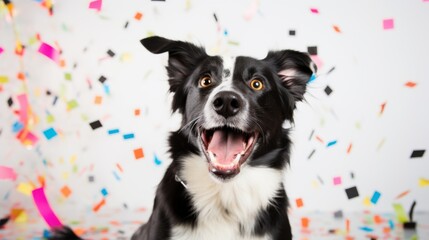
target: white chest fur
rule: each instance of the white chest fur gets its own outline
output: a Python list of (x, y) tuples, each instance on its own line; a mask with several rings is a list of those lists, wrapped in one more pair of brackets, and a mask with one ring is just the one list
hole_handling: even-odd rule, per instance
[(172, 234), (172, 239), (178, 240), (205, 239), (238, 239), (269, 239), (269, 236), (256, 238), (251, 235), (259, 210), (266, 208), (270, 204), (270, 200), (275, 196), (281, 185), (283, 176), (281, 171), (265, 167), (252, 167), (243, 165), (240, 173), (230, 181), (226, 182), (221, 182), (216, 180), (210, 175), (206, 161), (198, 155), (193, 155), (184, 160), (183, 170), (180, 174), (180, 178), (186, 182), (187, 189), (191, 194), (193, 203), (198, 212), (197, 227), (193, 229), (185, 226), (174, 226)]

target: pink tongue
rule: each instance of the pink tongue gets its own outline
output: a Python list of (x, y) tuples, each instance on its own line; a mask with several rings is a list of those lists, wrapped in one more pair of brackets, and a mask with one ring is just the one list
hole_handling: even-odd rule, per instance
[(213, 153), (216, 157), (216, 162), (223, 165), (227, 165), (232, 163), (237, 154), (241, 153), (245, 148), (244, 139), (242, 135), (238, 133), (224, 130), (216, 130), (214, 133), (212, 138), (208, 146), (208, 151)]

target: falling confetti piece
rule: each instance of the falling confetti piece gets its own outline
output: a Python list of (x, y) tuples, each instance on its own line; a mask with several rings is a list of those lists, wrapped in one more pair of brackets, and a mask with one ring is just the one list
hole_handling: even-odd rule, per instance
[(39, 188), (32, 191), (33, 200), (36, 205), (39, 212), (44, 219), (47, 224), (52, 228), (59, 227), (63, 226), (61, 222), (58, 218), (53, 211), (45, 195), (44, 189), (43, 188)]
[(329, 147), (333, 146), (337, 144), (337, 140), (333, 140), (333, 141), (328, 142), (327, 147)]
[(289, 30), (289, 35), (291, 36), (295, 36), (296, 34), (296, 30)]
[(156, 154), (154, 157), (154, 163), (158, 166), (162, 164), (162, 162), (158, 157)]
[(130, 134), (124, 134), (123, 137), (124, 140), (133, 139), (135, 137), (133, 133), (128, 133)]
[(429, 179), (421, 178), (419, 180), (419, 186), (422, 187), (428, 187), (429, 185)]
[(409, 81), (405, 84), (406, 87), (413, 88), (417, 85), (415, 82)]
[(0, 180), (16, 180), (17, 175), (16, 174), (15, 170), (12, 168), (4, 166), (0, 166)]
[(9, 82), (9, 78), (6, 76), (0, 76), (0, 84), (4, 84)]
[(352, 199), (358, 197), (359, 195), (358, 190), (356, 186), (353, 187), (345, 189), (348, 199)]
[(399, 194), (395, 199), (399, 199), (402, 198), (410, 193), (410, 190), (406, 190), (408, 191), (405, 191)]
[(144, 153), (142, 148), (137, 148), (139, 149), (134, 149), (134, 155), (136, 160), (143, 158), (144, 158)]
[(340, 185), (342, 182), (342, 178), (339, 176), (335, 177), (333, 179), (333, 184), (336, 185)]
[(371, 199), (371, 203), (376, 204), (377, 204), (378, 201), (381, 195), (378, 191), (375, 191), (373, 194), (372, 198)]
[(311, 55), (318, 55), (318, 51), (317, 46), (308, 46), (307, 48), (307, 52)]
[(310, 219), (306, 217), (302, 217), (304, 218), (301, 218), (301, 224), (302, 228), (308, 228), (309, 226)]
[(108, 194), (108, 193), (106, 189), (104, 188), (101, 189), (101, 193), (105, 198)]
[(55, 62), (59, 63), (59, 52), (54, 48), (50, 45), (46, 43), (42, 43), (39, 48), (38, 51), (40, 53), (49, 58)]
[(104, 198), (100, 201), (100, 202), (95, 205), (94, 206), (92, 210), (95, 212), (98, 212), (100, 208), (106, 204), (106, 202)]
[(381, 116), (384, 112), (387, 102), (383, 102), (385, 103), (382, 103), (380, 107), (380, 112), (379, 113)]
[(73, 100), (68, 101), (67, 104), (67, 111), (73, 110), (74, 109), (78, 107), (79, 105), (77, 101), (73, 99)]
[(298, 198), (297, 200), (296, 198), (296, 202), (297, 208), (299, 208), (303, 207), (303, 202), (302, 198)]
[(310, 8), (310, 11), (315, 14), (319, 14), (319, 10), (316, 8)]
[(51, 128), (49, 128), (44, 131), (43, 132), (43, 133), (47, 140), (50, 140), (58, 135), (56, 131), (54, 130), (56, 129)]
[(89, 124), (93, 131), (94, 130), (95, 130), (102, 127), (103, 126), (101, 122), (99, 120), (95, 120), (97, 121), (94, 121)]
[(364, 227), (360, 227), (359, 229), (366, 232), (373, 232), (374, 230), (375, 229), (365, 226)]
[(111, 135), (119, 133), (119, 129), (110, 129), (112, 130), (108, 130), (108, 134)]
[(0, 56), (4, 51), (4, 50), (1, 46), (0, 49)]
[(102, 0), (95, 0), (91, 2), (90, 1), (89, 7), (90, 9), (94, 9), (98, 11), (100, 11), (102, 6)]
[(340, 30), (339, 26), (335, 25), (333, 25), (333, 28), (335, 32), (340, 33), (341, 33), (341, 28)]
[(67, 198), (69, 197), (71, 193), (71, 189), (66, 185), (62, 187), (60, 191), (61, 191), (62, 195), (66, 198)]
[(351, 154), (350, 153), (352, 149), (352, 145), (353, 147), (352, 143), (350, 143), (347, 149), (347, 154)]
[(425, 150), (414, 150), (411, 155), (410, 158), (419, 158), (423, 157), (423, 156), (425, 152)]
[(384, 19), (383, 22), (383, 29), (385, 30), (389, 30), (394, 28), (394, 19)]
[(135, 19), (139, 21), (140, 21), (143, 15), (141, 12), (136, 12), (136, 14), (134, 16)]
[(393, 206), (396, 216), (399, 222), (404, 223), (409, 221), (408, 215), (406, 213), (402, 205), (398, 203), (394, 203)]

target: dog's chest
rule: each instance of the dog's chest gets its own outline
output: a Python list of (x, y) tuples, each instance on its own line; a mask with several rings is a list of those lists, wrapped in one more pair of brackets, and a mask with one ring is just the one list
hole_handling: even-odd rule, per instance
[(195, 155), (184, 160), (184, 166), (180, 176), (186, 183), (187, 187), (192, 197), (191, 201), (197, 211), (197, 223), (196, 227), (192, 228), (188, 226), (174, 226), (172, 234), (172, 239), (253, 239), (269, 239), (268, 236), (258, 237), (254, 236), (253, 231), (259, 213), (266, 208), (281, 186), (282, 178), (282, 172), (277, 170), (265, 167), (254, 167), (244, 166), (239, 174), (231, 181), (224, 183), (218, 182), (211, 177), (208, 171), (207, 164), (203, 158)]

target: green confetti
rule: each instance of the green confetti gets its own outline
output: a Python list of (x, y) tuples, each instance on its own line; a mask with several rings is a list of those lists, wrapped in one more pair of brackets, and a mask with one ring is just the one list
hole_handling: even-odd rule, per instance
[(71, 79), (72, 81), (72, 77), (71, 73), (65, 73), (64, 78), (65, 76), (65, 79), (70, 81)]
[(404, 223), (409, 221), (409, 219), (402, 205), (398, 203), (394, 203), (393, 206), (395, 213), (399, 222)]
[(79, 106), (78, 105), (78, 104), (76, 100), (71, 100), (67, 102), (67, 110), (71, 110)]

